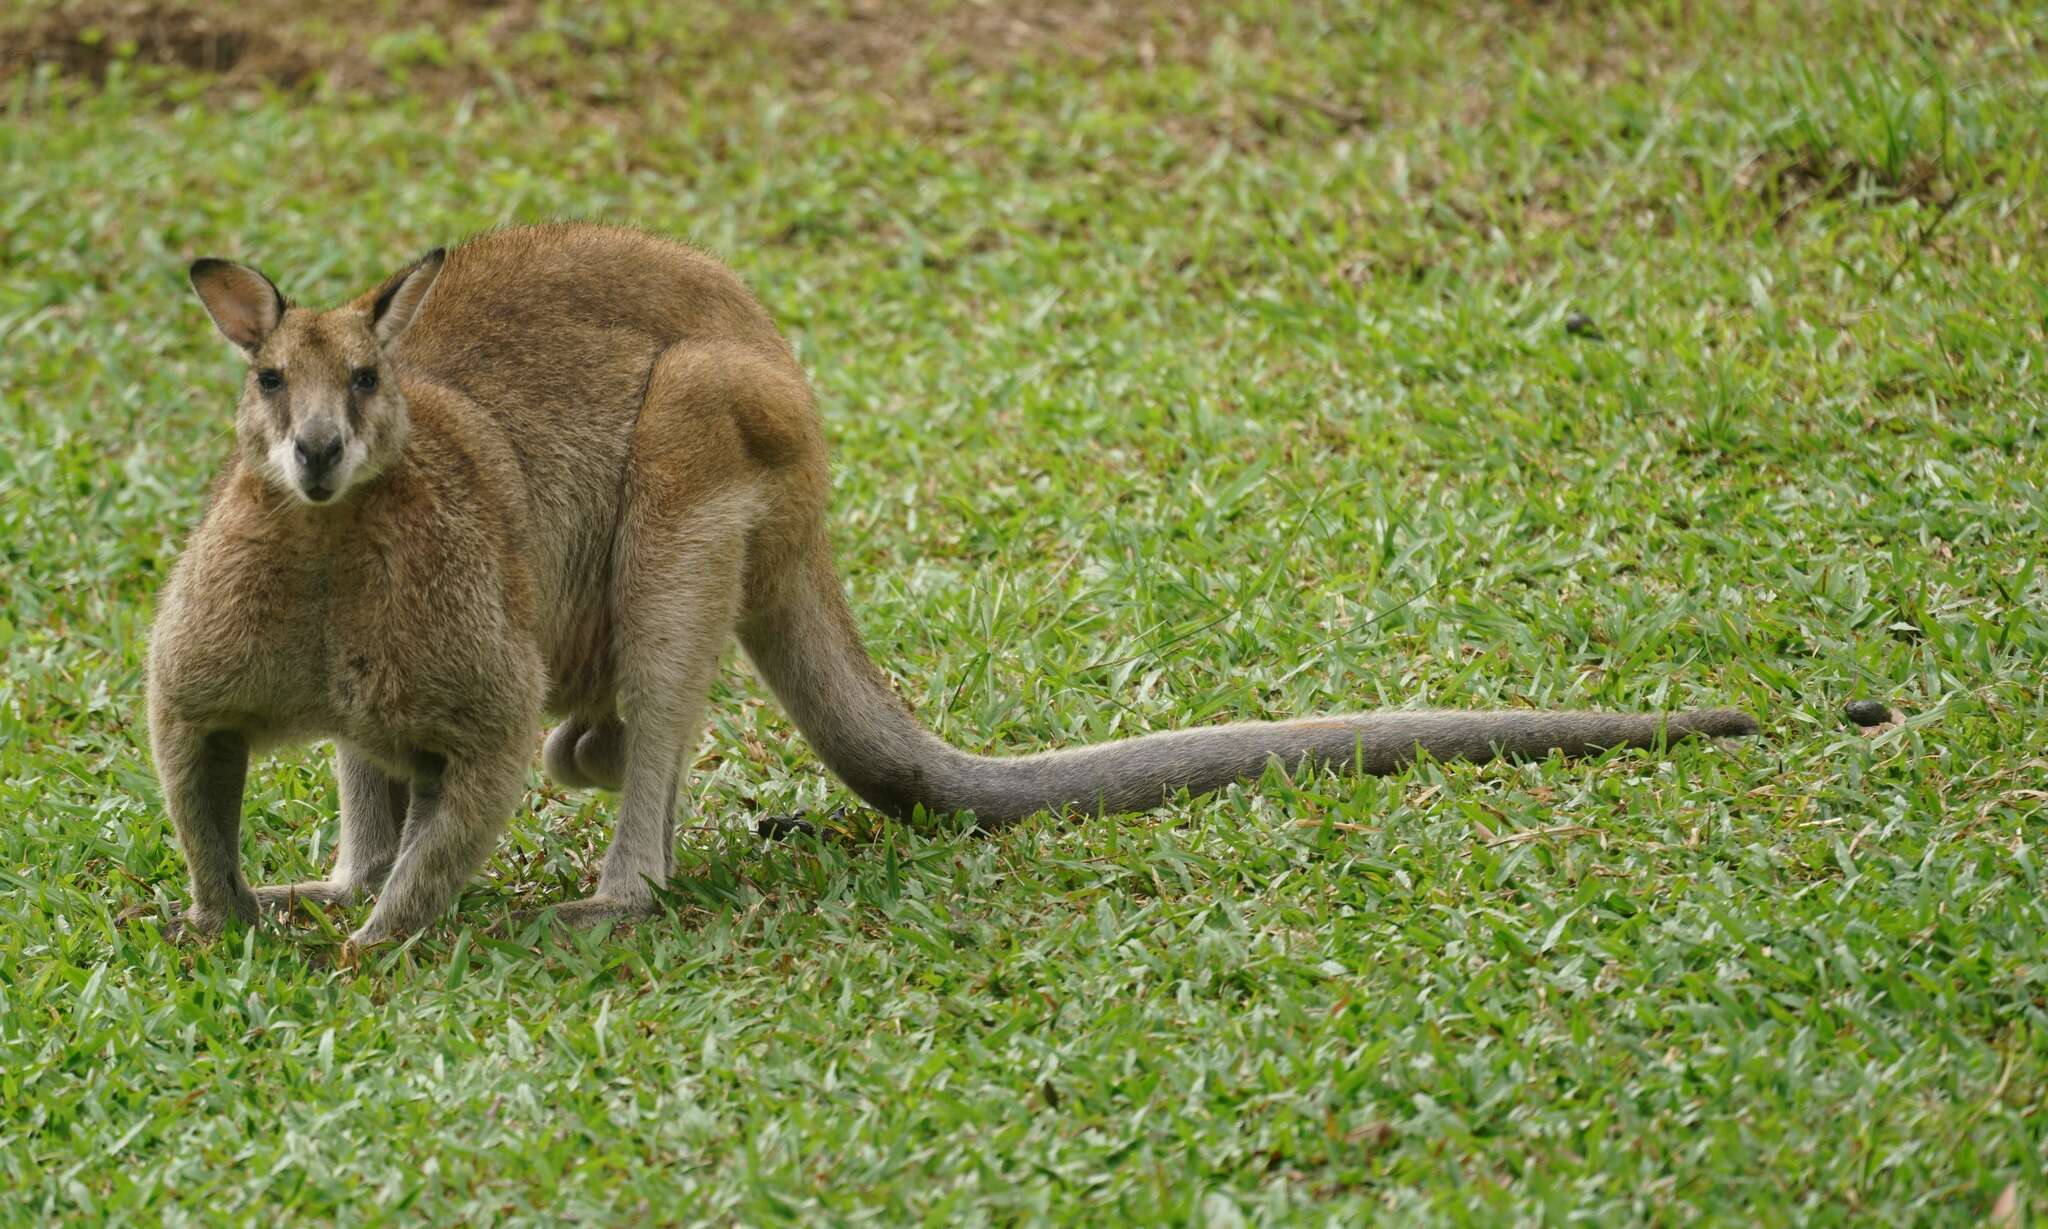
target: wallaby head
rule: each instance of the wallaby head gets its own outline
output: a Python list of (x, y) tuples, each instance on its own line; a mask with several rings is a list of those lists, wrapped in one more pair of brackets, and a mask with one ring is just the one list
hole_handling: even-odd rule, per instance
[(445, 255), (439, 248), (388, 279), (373, 295), (325, 312), (289, 305), (268, 277), (252, 267), (225, 260), (202, 259), (190, 266), (190, 282), (220, 332), (249, 362), (237, 418), (238, 445), (247, 465), (274, 487), (308, 504), (328, 504), (382, 472), (400, 453), (409, 425), (406, 403), (389, 364), (391, 350), (427, 298)]

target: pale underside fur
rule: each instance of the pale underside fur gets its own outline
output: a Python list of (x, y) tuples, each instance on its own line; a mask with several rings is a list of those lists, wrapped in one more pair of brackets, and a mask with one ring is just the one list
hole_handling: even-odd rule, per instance
[[(192, 902), (181, 924), (198, 935), (291, 899), (377, 902), (351, 941), (364, 945), (408, 934), (438, 918), (479, 868), (521, 798), (533, 737), (546, 711), (561, 715), (542, 752), (547, 771), (564, 785), (618, 790), (615, 831), (593, 895), (560, 911), (578, 922), (645, 914), (672, 870), (677, 793), (716, 665), (735, 637), (826, 765), (868, 802), (889, 814), (969, 812), (990, 828), (1047, 809), (1124, 812), (1260, 775), (1269, 763), (1394, 771), (1423, 751), (1442, 759), (1575, 753), (1756, 729), (1747, 715), (1725, 710), (1657, 714), (1402, 711), (1211, 727), (1012, 759), (968, 755), (938, 740), (909, 713), (862, 648), (826, 543), (827, 452), (806, 380), (773, 322), (738, 280), (710, 257), (668, 240), (618, 228), (568, 224), (498, 231), (417, 263), (349, 304), (324, 313), (289, 307), (259, 272), (222, 261), (195, 264), (192, 281), (221, 330), (249, 359), (236, 451), (162, 597), (149, 666), (151, 736), (165, 796), (190, 866)], [(330, 879), (253, 890), (239, 867), (240, 795), (251, 754), (276, 743), (316, 738), (335, 741), (342, 834)]]

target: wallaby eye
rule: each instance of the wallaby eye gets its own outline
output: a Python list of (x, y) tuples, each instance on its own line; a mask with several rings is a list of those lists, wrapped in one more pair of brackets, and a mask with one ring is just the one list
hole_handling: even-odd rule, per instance
[(367, 394), (375, 391), (378, 386), (379, 379), (378, 372), (373, 368), (360, 368), (353, 373), (352, 384), (353, 389), (358, 393)]
[(264, 368), (257, 371), (257, 384), (260, 390), (267, 392), (275, 392), (283, 386), (284, 380), (282, 373), (276, 368)]

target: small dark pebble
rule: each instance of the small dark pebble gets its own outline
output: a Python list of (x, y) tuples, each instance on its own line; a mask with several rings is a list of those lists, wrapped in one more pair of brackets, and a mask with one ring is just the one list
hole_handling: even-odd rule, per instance
[(1568, 334), (1592, 340), (1604, 340), (1604, 334), (1590, 317), (1584, 313), (1574, 312), (1565, 318), (1564, 327)]
[(815, 824), (799, 816), (793, 815), (765, 816), (756, 821), (755, 832), (757, 836), (771, 840), (781, 840), (797, 835), (816, 835), (818, 830)]
[(1844, 715), (1852, 722), (1861, 727), (1871, 727), (1884, 724), (1892, 720), (1892, 710), (1886, 703), (1875, 700), (1856, 700), (1845, 704)]
[(838, 807), (825, 814), (819, 821), (806, 818), (804, 813), (763, 817), (756, 821), (755, 831), (758, 836), (768, 839), (782, 839), (797, 835), (818, 835), (823, 828), (841, 825), (848, 817), (848, 808)]

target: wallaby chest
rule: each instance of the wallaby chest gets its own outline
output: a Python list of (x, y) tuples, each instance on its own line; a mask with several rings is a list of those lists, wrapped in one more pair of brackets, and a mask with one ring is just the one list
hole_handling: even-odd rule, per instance
[(328, 736), (398, 755), (501, 723), (506, 674), (535, 654), (512, 611), (501, 553), (458, 518), (439, 517), (396, 497), (364, 503), (359, 514), (290, 518), (229, 506), (212, 514), (180, 569), (170, 624), (160, 639), (160, 686), (171, 689), (182, 707), (248, 729), (262, 741)]

